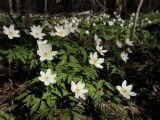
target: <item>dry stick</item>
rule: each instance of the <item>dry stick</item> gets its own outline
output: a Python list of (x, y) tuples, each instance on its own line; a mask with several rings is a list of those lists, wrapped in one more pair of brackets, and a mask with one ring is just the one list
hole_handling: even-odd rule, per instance
[(143, 0), (140, 0), (140, 2), (138, 6), (136, 14), (134, 23), (132, 32), (131, 36), (131, 40), (133, 40), (136, 29), (137, 22), (139, 15), (140, 10), (143, 2)]
[(106, 12), (106, 6), (105, 6), (106, 5), (106, 1), (105, 0), (105, 4), (104, 2), (105, 5), (104, 5), (102, 5), (99, 1), (100, 0), (96, 0), (96, 2), (100, 5), (98, 6), (102, 7), (103, 11)]

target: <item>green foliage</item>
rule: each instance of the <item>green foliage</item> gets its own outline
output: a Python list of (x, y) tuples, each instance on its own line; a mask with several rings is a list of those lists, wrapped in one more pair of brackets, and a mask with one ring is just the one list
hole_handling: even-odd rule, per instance
[[(90, 19), (83, 19), (79, 26), (79, 31), (64, 38), (57, 37), (57, 36), (48, 38), (47, 34), (48, 41), (52, 46), (52, 48), (58, 50), (58, 53), (54, 60), (50, 61), (40, 61), (39, 57), (36, 53), (38, 47), (34, 43), (27, 43), (27, 41), (25, 45), (12, 45), (11, 49), (5, 50), (0, 50), (0, 54), (6, 59), (9, 65), (12, 65), (15, 61), (23, 64), (25, 69), (28, 73), (27, 80), (25, 83), (27, 87), (27, 90), (21, 93), (16, 96), (15, 101), (21, 102), (30, 112), (26, 115), (31, 119), (36, 120), (40, 119), (41, 120), (47, 119), (48, 120), (82, 120), (87, 111), (90, 111), (89, 115), (93, 114), (101, 104), (107, 100), (110, 100), (120, 104), (121, 100), (117, 95), (115, 87), (119, 82), (125, 79), (130, 79), (130, 76), (139, 75), (143, 75), (142, 77), (148, 73), (150, 73), (158, 67), (154, 63), (154, 61), (158, 61), (160, 57), (155, 51), (160, 51), (159, 39), (154, 36), (158, 36), (158, 32), (156, 33), (150, 33), (150, 31), (144, 28), (137, 27), (137, 31), (135, 37), (133, 41), (134, 46), (130, 46), (125, 43), (125, 38), (130, 38), (131, 32), (131, 28), (129, 25), (133, 20), (133, 18), (129, 20), (119, 20), (118, 16), (115, 18), (104, 16), (98, 17), (90, 17)], [(96, 51), (94, 42), (93, 37), (96, 33), (100, 39), (101, 38), (103, 43), (103, 47), (109, 51), (103, 57), (98, 52), (98, 57), (102, 57), (105, 59), (104, 63), (102, 64), (104, 68), (103, 69), (99, 69), (94, 66), (89, 64), (89, 54)], [(88, 99), (85, 101), (81, 99), (76, 99), (74, 94), (71, 90), (71, 83), (72, 81), (76, 83), (80, 81), (85, 82), (85, 87), (89, 92), (84, 96)], [(46, 86), (37, 78), (40, 76), (40, 71), (45, 71), (49, 68), (57, 74), (56, 83)], [(121, 52), (123, 51), (127, 52), (128, 47), (134, 52), (129, 55), (129, 59), (127, 62), (123, 62), (120, 56)], [(116, 45), (117, 39), (123, 44), (123, 48), (118, 48)], [(109, 118), (109, 113), (105, 114), (106, 111), (101, 110), (102, 114), (104, 114), (103, 119)], [(110, 26), (107, 21), (114, 21), (114, 25)], [(86, 29), (91, 32), (87, 35), (85, 33)], [(92, 25), (95, 23), (96, 27)], [(5, 115), (6, 119), (9, 118)], [(153, 73), (151, 75), (155, 76)], [(117, 108), (115, 113), (116, 115)], [(110, 105), (107, 109), (109, 109)]]
[(1, 112), (0, 115), (0, 119), (3, 120), (16, 120), (16, 117), (15, 117), (11, 114), (5, 112)]

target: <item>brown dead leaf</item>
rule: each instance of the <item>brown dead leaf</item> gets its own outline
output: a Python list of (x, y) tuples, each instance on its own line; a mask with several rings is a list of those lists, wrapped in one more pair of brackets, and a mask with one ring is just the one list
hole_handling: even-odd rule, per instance
[(131, 106), (130, 109), (131, 114), (140, 114), (141, 113), (137, 107), (135, 106)]

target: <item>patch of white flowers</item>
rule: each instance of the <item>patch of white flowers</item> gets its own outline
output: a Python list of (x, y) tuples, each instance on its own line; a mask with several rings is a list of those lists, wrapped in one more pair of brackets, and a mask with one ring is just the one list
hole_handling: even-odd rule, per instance
[(80, 20), (75, 17), (72, 17), (71, 20), (66, 20), (66, 19), (62, 21), (60, 21), (60, 24), (62, 25), (57, 24), (59, 25), (55, 26), (55, 32), (52, 31), (50, 34), (51, 36), (55, 36), (56, 35), (61, 37), (65, 37), (72, 33), (76, 33), (74, 32), (78, 31), (78, 27)]
[[(37, 26), (33, 25), (32, 27), (31, 25), (31, 30), (30, 35), (37, 39), (38, 50), (37, 51), (38, 56), (40, 57), (39, 60), (42, 61), (48, 60), (49, 61), (53, 60), (56, 56), (58, 52), (59, 51), (53, 51), (52, 49), (52, 45), (47, 42), (49, 41), (43, 39), (46, 34), (41, 31), (43, 31), (43, 27), (39, 25)], [(78, 27), (78, 26), (81, 20), (75, 17), (73, 17), (69, 19), (64, 19), (58, 23), (54, 22), (55, 26), (48, 23), (45, 23), (45, 25), (52, 29), (49, 33), (51, 37), (57, 36), (61, 37), (65, 37), (73, 33), (79, 32)], [(96, 52), (91, 52), (89, 56), (89, 64), (95, 66), (96, 68), (103, 69), (103, 65), (102, 64), (104, 63), (105, 59), (98, 56), (105, 56), (105, 52), (109, 52), (103, 48), (103, 45), (101, 37), (96, 34), (95, 33), (94, 37)], [(82, 81), (80, 81), (76, 84), (73, 80), (71, 83), (71, 91), (75, 94), (75, 98), (79, 99), (80, 98), (81, 98), (86, 101), (86, 95), (88, 91), (85, 87), (85, 83), (82, 83)], [(129, 47), (133, 46), (133, 41), (132, 41), (128, 38), (127, 37), (124, 41), (120, 40), (115, 41), (118, 48), (122, 48), (127, 45), (127, 49), (126, 47), (125, 50), (121, 52), (120, 56), (123, 61), (127, 62), (128, 58), (129, 60), (128, 53), (132, 53), (132, 51)], [(42, 82), (43, 82), (45, 86), (56, 83), (56, 78), (57, 74), (53, 72), (52, 71), (51, 69), (47, 69), (47, 71), (40, 71), (40, 76), (37, 78)], [(119, 16), (115, 13), (116, 17), (116, 19), (105, 21), (104, 20), (103, 18), (110, 18), (110, 16), (106, 14), (101, 14), (101, 15), (97, 17), (96, 15), (95, 20), (100, 21), (104, 25), (108, 24), (110, 28), (112, 26), (113, 26), (117, 21), (122, 28), (126, 24), (124, 20)], [(117, 89), (125, 98), (130, 99), (130, 96), (135, 96), (138, 95), (134, 92), (132, 92), (132, 89), (133, 85), (126, 85), (127, 83), (125, 79), (122, 84), (122, 86), (116, 86)], [(12, 25), (7, 28), (6, 26), (3, 26), (3, 33), (7, 35), (9, 39), (13, 39), (15, 37), (20, 37), (19, 33), (21, 32), (19, 30), (15, 30), (14, 25)], [(91, 31), (87, 30), (82, 33), (88, 35), (92, 35), (92, 31)], [(89, 15), (86, 19), (89, 24), (90, 22), (90, 17)], [(97, 22), (93, 22), (93, 27), (97, 26)], [(131, 26), (134, 24), (130, 21), (129, 26)], [(134, 13), (131, 17), (132, 20), (134, 16)], [(148, 19), (145, 20), (148, 21)]]

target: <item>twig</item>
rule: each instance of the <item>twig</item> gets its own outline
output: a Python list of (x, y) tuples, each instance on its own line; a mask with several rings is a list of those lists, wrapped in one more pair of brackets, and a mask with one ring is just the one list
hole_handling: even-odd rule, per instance
[(102, 7), (103, 11), (106, 12), (106, 1), (104, 1), (104, 5), (103, 5), (98, 1), (100, 0), (96, 0), (96, 2), (100, 5), (98, 6)]
[(136, 29), (137, 21), (139, 17), (139, 13), (143, 2), (143, 0), (140, 0), (137, 10), (135, 18), (132, 32), (131, 37), (131, 41), (134, 37), (134, 36)]
[(9, 78), (10, 86), (11, 90), (14, 90), (13, 83), (14, 82), (10, 79)]

